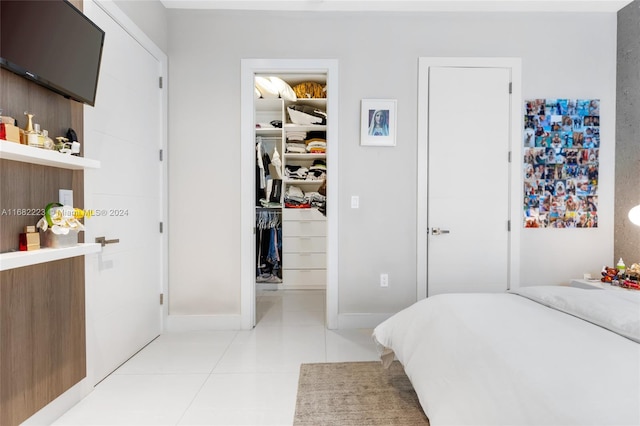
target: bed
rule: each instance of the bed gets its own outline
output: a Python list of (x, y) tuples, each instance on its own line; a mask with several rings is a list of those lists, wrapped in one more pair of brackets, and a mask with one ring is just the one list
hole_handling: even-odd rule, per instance
[(524, 288), (500, 294), (442, 294), (422, 300), (396, 314), (376, 327), (373, 336), (384, 365), (388, 366), (395, 358), (403, 365), (431, 425), (640, 425), (640, 291), (589, 290), (560, 286), (540, 286)]

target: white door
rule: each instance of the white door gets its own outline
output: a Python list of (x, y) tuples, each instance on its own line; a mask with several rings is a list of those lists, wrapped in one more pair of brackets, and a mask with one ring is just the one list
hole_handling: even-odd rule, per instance
[(162, 94), (158, 81), (161, 71), (161, 63), (99, 7), (92, 2), (85, 1), (85, 14), (106, 32), (95, 107), (84, 107), (85, 145), (85, 156), (101, 160), (101, 169), (87, 171), (85, 175), (85, 209), (95, 210), (94, 216), (86, 219), (85, 241), (92, 242), (100, 236), (120, 242), (106, 245), (100, 255), (88, 257), (86, 271), (87, 293), (88, 375), (96, 384), (145, 345), (160, 334), (162, 314), (159, 298), (162, 288), (162, 237), (159, 231), (159, 224), (162, 219), (162, 166), (159, 160), (159, 150), (162, 145)]
[(509, 286), (509, 236), (508, 223), (510, 211), (509, 197), (510, 179), (509, 155), (511, 122), (509, 85), (510, 81), (510, 70), (505, 68), (442, 67), (429, 67), (428, 84), (428, 211), (427, 290), (428, 297), (440, 293), (465, 292), (504, 292)]

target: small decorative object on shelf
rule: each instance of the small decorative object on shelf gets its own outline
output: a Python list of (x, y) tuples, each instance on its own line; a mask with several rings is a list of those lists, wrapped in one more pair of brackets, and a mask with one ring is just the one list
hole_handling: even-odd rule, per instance
[(636, 290), (640, 290), (640, 264), (636, 263), (632, 264), (629, 268), (625, 268), (621, 258), (616, 268), (604, 266), (602, 270), (602, 275), (601, 282), (608, 283), (614, 286), (618, 286), (624, 288)]
[(0, 139), (5, 140), (16, 143), (20, 144), (20, 129), (16, 125), (16, 121), (13, 117), (3, 116), (0, 108)]
[(51, 150), (54, 148), (54, 142), (48, 134), (48, 130), (44, 129), (46, 130), (43, 130), (44, 145), (44, 149)]
[(620, 286), (629, 289), (640, 290), (640, 264), (634, 262), (630, 267), (626, 269), (625, 279), (620, 281)]
[(602, 276), (601, 281), (605, 283), (608, 283), (617, 285), (618, 279), (618, 269), (616, 268), (604, 266), (601, 272)]
[(24, 135), (23, 144), (25, 144), (34, 147), (38, 147), (38, 135), (34, 129), (33, 123), (33, 119), (34, 115), (26, 111), (25, 110), (24, 114), (27, 118), (27, 122), (26, 126), (24, 130)]
[(78, 142), (78, 138), (76, 133), (74, 129), (69, 128), (66, 136), (70, 143), (65, 143), (65, 146), (59, 152), (66, 154), (78, 155), (80, 152), (80, 143)]
[(66, 144), (68, 144), (69, 140), (65, 137), (61, 136), (55, 137), (56, 141), (54, 144), (54, 150), (59, 151), (61, 151), (64, 147), (65, 149)]
[(49, 203), (45, 209), (45, 216), (40, 219), (36, 226), (42, 231), (43, 235), (42, 246), (53, 248), (69, 247), (77, 245), (78, 241), (78, 232), (84, 230), (84, 225), (78, 220), (84, 217), (84, 213), (81, 209), (77, 209), (70, 206), (64, 206), (59, 203)]
[(72, 154), (76, 155), (80, 153), (80, 143), (78, 142), (65, 142), (59, 152), (65, 154)]
[(36, 226), (25, 226), (24, 232), (20, 234), (19, 239), (19, 251), (30, 251), (40, 249), (40, 235), (36, 230)]
[(640, 281), (640, 264), (636, 263), (634, 263), (626, 270), (628, 278), (636, 281)]
[(66, 234), (55, 234), (50, 228), (42, 233), (42, 246), (48, 248), (59, 248), (72, 247), (78, 245), (78, 230), (71, 230)]

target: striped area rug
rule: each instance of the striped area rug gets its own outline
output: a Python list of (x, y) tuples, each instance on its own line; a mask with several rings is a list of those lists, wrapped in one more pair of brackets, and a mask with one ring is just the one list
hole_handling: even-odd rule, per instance
[(301, 365), (294, 421), (294, 426), (319, 425), (353, 426), (394, 425), (430, 425), (420, 405), (416, 394), (400, 363), (395, 360), (389, 369), (384, 369), (380, 362), (321, 363)]

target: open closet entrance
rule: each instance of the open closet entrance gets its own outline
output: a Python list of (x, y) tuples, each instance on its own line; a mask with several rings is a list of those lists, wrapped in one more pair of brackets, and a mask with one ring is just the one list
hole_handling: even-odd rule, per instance
[[(337, 110), (338, 82), (336, 60), (284, 60), (248, 59), (242, 61), (241, 180), (241, 314), (243, 329), (250, 329), (256, 325), (256, 290), (285, 290), (324, 289), (326, 293), (326, 324), (328, 328), (337, 328), (337, 250), (338, 114)], [(326, 193), (322, 188), (326, 183)]]

